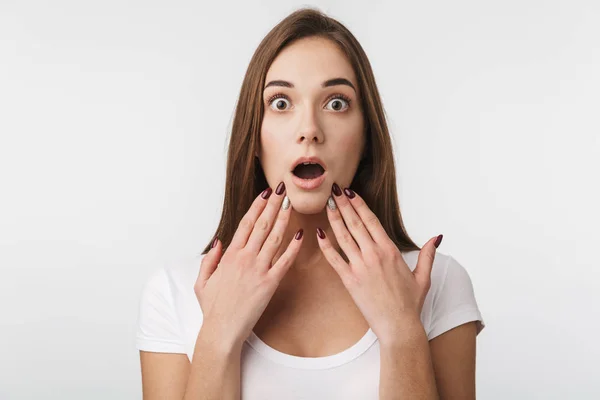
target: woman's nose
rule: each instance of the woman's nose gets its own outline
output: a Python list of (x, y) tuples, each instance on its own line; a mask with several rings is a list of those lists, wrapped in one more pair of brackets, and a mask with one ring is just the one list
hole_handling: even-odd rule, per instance
[(322, 135), (315, 131), (316, 132), (305, 132), (301, 134), (298, 135), (298, 143), (301, 143), (307, 141), (319, 143), (323, 142), (322, 141)]
[(314, 111), (310, 110), (306, 110), (303, 114), (301, 118), (300, 127), (297, 134), (297, 142), (301, 143), (306, 141), (319, 143), (323, 142), (323, 134), (320, 127)]

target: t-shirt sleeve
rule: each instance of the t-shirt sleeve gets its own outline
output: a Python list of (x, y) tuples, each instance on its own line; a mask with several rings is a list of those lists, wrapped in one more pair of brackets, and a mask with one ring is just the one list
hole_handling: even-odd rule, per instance
[(182, 338), (180, 326), (175, 307), (170, 283), (168, 274), (165, 268), (160, 268), (153, 272), (144, 285), (139, 302), (139, 309), (136, 340), (136, 346), (138, 350), (153, 352), (168, 353), (186, 353)]
[(475, 298), (474, 289), (469, 275), (463, 266), (452, 257), (448, 255), (448, 259), (444, 278), (438, 292), (434, 297), (431, 321), (427, 335), (430, 340), (451, 329), (468, 322), (477, 321), (477, 334), (479, 334), (485, 326), (482, 316)]

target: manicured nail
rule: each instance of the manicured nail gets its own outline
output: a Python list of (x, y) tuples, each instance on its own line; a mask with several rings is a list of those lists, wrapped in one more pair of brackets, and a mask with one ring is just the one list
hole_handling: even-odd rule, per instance
[(327, 201), (327, 205), (330, 210), (336, 210), (337, 207), (335, 202), (332, 196), (329, 196), (329, 197)]
[(218, 241), (218, 237), (215, 237), (211, 245), (211, 248), (214, 248), (216, 245)]
[(283, 210), (286, 210), (290, 207), (290, 203), (291, 204), (289, 199), (288, 196), (285, 196), (281, 206), (282, 211)]
[(279, 195), (281, 195), (284, 191), (285, 190), (285, 186), (284, 182), (282, 182), (277, 186), (276, 190), (276, 194)]
[(332, 188), (333, 193), (337, 196), (341, 196), (342, 194), (342, 192), (339, 186), (335, 183), (333, 183)]
[(326, 237), (325, 233), (321, 228), (317, 228), (317, 233), (319, 237), (319, 238), (324, 239)]
[(346, 188), (345, 187), (344, 192), (349, 198), (354, 198), (355, 196), (355, 192), (348, 188)]
[(263, 191), (261, 195), (262, 198), (264, 199), (268, 199), (272, 192), (272, 189), (269, 187)]
[(303, 230), (302, 228), (296, 233), (295, 238), (296, 240), (300, 240), (302, 238), (303, 234)]
[(441, 243), (443, 238), (443, 234), (440, 234), (437, 238), (434, 244), (437, 249)]

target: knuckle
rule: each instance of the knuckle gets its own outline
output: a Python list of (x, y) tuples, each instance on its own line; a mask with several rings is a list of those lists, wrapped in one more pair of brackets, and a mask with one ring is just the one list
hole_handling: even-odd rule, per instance
[(359, 219), (352, 219), (350, 222), (351, 229), (352, 228), (358, 230), (362, 229), (363, 225), (362, 221)]
[(344, 267), (345, 262), (344, 261), (341, 257), (334, 257), (333, 262), (334, 265), (333, 266), (338, 270), (339, 270), (343, 267)]
[(329, 242), (323, 242), (321, 245), (323, 249), (323, 250), (327, 251), (331, 249), (332, 247), (331, 243)]
[[(233, 249), (228, 249), (222, 256), (219, 261), (218, 264), (229, 264), (231, 260), (236, 258), (236, 252), (233, 251)], [(238, 251), (240, 250), (235, 249)]]
[(235, 255), (233, 264), (237, 265), (242, 266), (250, 259), (250, 255), (248, 250), (244, 249), (240, 249)]
[(349, 232), (345, 231), (347, 232), (342, 233), (341, 240), (345, 243), (349, 244), (353, 244), (354, 242), (354, 240), (352, 236)]
[(332, 221), (343, 221), (343, 217), (342, 217), (341, 213), (332, 213), (330, 217)]
[(281, 243), (282, 239), (281, 235), (277, 233), (272, 232), (271, 235), (269, 235), (268, 241), (269, 243), (274, 245), (278, 245)]
[(277, 286), (279, 280), (277, 276), (273, 274), (264, 274), (261, 279), (260, 282), (260, 286), (263, 288), (270, 288), (274, 286)]
[(424, 283), (424, 288), (427, 292), (431, 287), (431, 279), (429, 278), (427, 278)]
[(277, 216), (277, 220), (282, 221), (286, 220), (288, 217), (289, 213), (281, 212), (279, 212)]
[(390, 255), (395, 256), (399, 255), (399, 251), (395, 244), (390, 240), (386, 240), (384, 243), (380, 244), (381, 252), (386, 255)]
[(251, 229), (253, 226), (253, 222), (250, 217), (246, 216), (242, 218), (242, 219), (240, 222), (240, 227), (247, 229)]
[(372, 215), (368, 216), (365, 222), (366, 225), (370, 227), (377, 227), (375, 226), (379, 225), (379, 220), (375, 214), (370, 214)]
[(381, 256), (379, 252), (375, 249), (371, 247), (368, 247), (363, 250), (364, 254), (365, 260), (370, 263), (372, 262), (377, 263), (381, 260)]
[(257, 221), (256, 228), (261, 231), (265, 231), (268, 230), (269, 226), (269, 221), (263, 218), (264, 219), (260, 219)]
[(358, 282), (356, 277), (351, 273), (348, 273), (344, 275), (342, 279), (345, 286), (350, 289), (351, 288), (355, 286)]

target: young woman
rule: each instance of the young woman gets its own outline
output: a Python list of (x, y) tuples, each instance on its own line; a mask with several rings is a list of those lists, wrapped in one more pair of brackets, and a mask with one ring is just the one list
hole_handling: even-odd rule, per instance
[(242, 85), (230, 139), (223, 210), (215, 236), (201, 254), (184, 263), (157, 270), (148, 281), (141, 298), (137, 347), (140, 351), (144, 399), (447, 399), (475, 399), (476, 336), (484, 327), (469, 275), (453, 257), (436, 252), (443, 235), (433, 237), (420, 249), (406, 234), (399, 208), (391, 142), (375, 80), (367, 56), (353, 35), (340, 23), (313, 9), (300, 9), (283, 20), (262, 40), (251, 61)]

